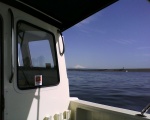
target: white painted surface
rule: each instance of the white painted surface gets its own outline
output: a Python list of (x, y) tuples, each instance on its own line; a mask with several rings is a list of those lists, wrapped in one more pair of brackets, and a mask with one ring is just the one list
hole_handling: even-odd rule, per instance
[[(4, 66), (4, 86), (5, 104), (4, 119), (7, 120), (43, 120), (46, 115), (53, 115), (57, 113), (63, 112), (68, 109), (69, 101), (69, 89), (68, 80), (66, 72), (66, 68), (64, 56), (60, 56), (58, 46), (58, 38), (61, 39), (60, 35), (57, 32), (57, 28), (35, 18), (29, 15), (17, 10), (2, 3), (0, 3), (0, 12), (3, 16), (4, 22), (4, 61), (5, 61)], [(9, 7), (13, 11), (15, 24), (14, 23), (15, 29), (15, 42), (14, 46), (15, 50), (14, 57), (14, 61), (18, 61), (16, 49), (17, 48), (16, 33), (16, 27), (17, 23), (19, 20), (23, 20), (44, 29), (54, 33), (56, 41), (57, 54), (59, 65), (60, 82), (57, 86), (41, 88), (41, 89), (19, 90), (17, 86), (17, 65), (15, 65), (15, 74), (13, 79), (13, 83), (9, 83), (9, 79), (11, 74), (11, 58), (11, 38), (10, 19), (10, 15), (8, 11)]]
[(150, 114), (146, 114), (145, 113), (146, 117), (140, 117), (136, 115), (141, 113), (140, 112), (132, 111), (133, 110), (128, 110), (120, 108), (113, 107), (105, 105), (99, 104), (94, 103), (81, 100), (74, 100), (70, 102), (70, 106), (68, 107), (71, 109), (72, 117), (71, 115), (71, 120), (150, 120)]

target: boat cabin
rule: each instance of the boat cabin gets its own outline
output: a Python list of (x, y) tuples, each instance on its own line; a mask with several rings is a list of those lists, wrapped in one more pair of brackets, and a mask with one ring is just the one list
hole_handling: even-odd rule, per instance
[(116, 2), (116, 0), (79, 0), (69, 1), (53, 0), (49, 1), (47, 0), (43, 1), (39, 0), (34, 1), (28, 0), (0, 0), (0, 64), (1, 62), (0, 73), (0, 120), (128, 120), (145, 120), (150, 119), (150, 115), (146, 115), (146, 117), (137, 116), (138, 112), (94, 103), (89, 102), (80, 100), (77, 98), (71, 98), (69, 94), (69, 86), (66, 68), (64, 52), (65, 52), (64, 40), (63, 39), (62, 32), (86, 18), (100, 10)]

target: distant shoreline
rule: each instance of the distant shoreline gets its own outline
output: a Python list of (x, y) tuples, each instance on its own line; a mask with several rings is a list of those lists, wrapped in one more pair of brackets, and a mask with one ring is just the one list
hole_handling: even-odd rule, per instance
[(150, 68), (136, 68), (138, 69), (134, 68), (131, 68), (127, 69), (129, 68), (125, 69), (83, 69), (71, 68), (66, 69), (69, 71), (94, 71), (107, 72), (150, 72)]

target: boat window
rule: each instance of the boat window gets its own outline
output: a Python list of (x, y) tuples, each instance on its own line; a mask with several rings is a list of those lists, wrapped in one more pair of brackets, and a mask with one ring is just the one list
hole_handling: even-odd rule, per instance
[(59, 82), (58, 69), (56, 57), (55, 44), (53, 34), (44, 30), (24, 22), (20, 21), (17, 25), (18, 46), (18, 81), (17, 81), (19, 89), (28, 89), (40, 87), (52, 86), (58, 84)]

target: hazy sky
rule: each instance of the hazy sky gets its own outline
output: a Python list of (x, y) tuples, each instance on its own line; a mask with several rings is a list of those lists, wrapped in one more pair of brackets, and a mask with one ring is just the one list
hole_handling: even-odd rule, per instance
[(129, 68), (150, 68), (150, 3), (146, 0), (120, 0), (120, 1), (104, 9), (90, 17), (86, 19), (69, 29), (64, 32), (63, 33), (65, 39), (65, 43), (66, 49), (65, 53), (67, 68), (73, 68), (76, 66), (80, 67), (81, 66), (88, 68), (124, 68), (122, 67)]

